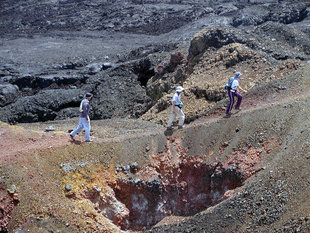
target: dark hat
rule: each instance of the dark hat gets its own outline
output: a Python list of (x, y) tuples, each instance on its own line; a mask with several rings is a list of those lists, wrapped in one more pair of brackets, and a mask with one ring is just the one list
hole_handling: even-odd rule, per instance
[(90, 93), (86, 93), (86, 98), (92, 98), (93, 95)]

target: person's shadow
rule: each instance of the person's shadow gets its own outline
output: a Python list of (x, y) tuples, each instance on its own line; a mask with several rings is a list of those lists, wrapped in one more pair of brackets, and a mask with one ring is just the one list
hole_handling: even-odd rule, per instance
[(77, 145), (81, 145), (82, 143), (82, 141), (74, 139), (72, 139), (74, 140), (70, 139), (70, 142)]
[[(83, 144), (82, 143), (82, 141), (78, 140), (77, 140), (74, 138), (70, 138), (69, 141), (74, 144), (79, 145)], [(70, 133), (74, 130), (71, 129), (66, 132)], [(84, 129), (83, 132), (84, 134)]]

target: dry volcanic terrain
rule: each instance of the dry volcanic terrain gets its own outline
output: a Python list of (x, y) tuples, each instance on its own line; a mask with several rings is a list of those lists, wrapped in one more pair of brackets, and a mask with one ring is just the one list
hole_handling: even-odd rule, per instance
[[(70, 0), (22, 1), (2, 0), (0, 4), (0, 233), (49, 232), (147, 232), (151, 233), (172, 232), (310, 232), (310, 122), (308, 110), (310, 103), (310, 1), (237, 0), (233, 1), (167, 0)], [(95, 95), (91, 102), (91, 143), (85, 143), (83, 131), (72, 140), (68, 134), (77, 124), (80, 101), (87, 91)], [(244, 93), (240, 112), (233, 109), (231, 118), (224, 118), (228, 100), (224, 84), (237, 70), (243, 74), (240, 85), (249, 92)], [(166, 123), (170, 113), (170, 99), (179, 84), (185, 88), (182, 97), (186, 119), (184, 129), (166, 130)]]

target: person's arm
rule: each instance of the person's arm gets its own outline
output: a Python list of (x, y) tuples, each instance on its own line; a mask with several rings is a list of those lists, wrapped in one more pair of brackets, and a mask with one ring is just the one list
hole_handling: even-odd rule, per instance
[(247, 90), (244, 89), (240, 86), (239, 85), (239, 89), (244, 92), (247, 93)]
[(89, 114), (89, 110), (90, 108), (89, 103), (86, 103), (83, 105), (84, 109), (83, 109), (86, 116), (87, 122), (90, 121)]
[(175, 101), (172, 101), (172, 106), (173, 104), (172, 109), (173, 107), (173, 111), (175, 114)]

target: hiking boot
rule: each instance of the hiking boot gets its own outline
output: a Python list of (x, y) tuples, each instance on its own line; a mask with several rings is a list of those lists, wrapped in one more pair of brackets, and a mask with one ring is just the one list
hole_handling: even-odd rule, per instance
[(228, 118), (233, 114), (231, 113), (227, 113), (225, 117), (224, 115), (224, 118)]
[(240, 107), (239, 108), (235, 108), (235, 110), (240, 111), (242, 110)]
[(178, 126), (178, 129), (183, 129), (183, 126)]
[(92, 140), (87, 140), (84, 142), (92, 142)]
[(167, 131), (174, 129), (171, 127), (172, 126), (166, 128), (166, 130), (169, 130)]

